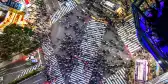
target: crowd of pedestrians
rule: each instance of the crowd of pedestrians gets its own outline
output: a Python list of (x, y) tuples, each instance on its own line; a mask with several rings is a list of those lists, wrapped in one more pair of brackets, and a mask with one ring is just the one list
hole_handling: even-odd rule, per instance
[[(121, 60), (120, 56), (116, 55), (113, 56), (118, 60), (115, 64), (111, 65), (114, 62), (107, 61), (107, 58), (100, 58), (102, 57), (110, 54), (112, 53), (107, 50), (99, 50), (99, 49), (103, 43), (103, 36), (107, 30), (107, 25), (103, 24), (99, 22), (95, 22), (94, 20), (87, 22), (89, 19), (88, 15), (83, 10), (77, 9), (80, 13), (84, 15), (85, 16), (79, 16), (81, 15), (74, 16), (78, 19), (73, 21), (73, 24), (71, 18), (74, 14), (74, 12), (70, 12), (63, 17), (59, 22), (64, 26), (65, 31), (71, 30), (75, 33), (64, 33), (64, 38), (60, 38), (56, 39), (60, 42), (59, 46), (55, 47), (58, 48), (59, 52), (54, 52), (53, 45), (51, 41), (49, 36), (44, 36), (48, 39), (44, 39), (43, 46), (43, 50), (46, 55), (46, 59), (47, 63), (45, 64), (49, 67), (47, 67), (47, 73), (49, 76), (48, 78), (53, 80), (58, 77), (57, 82), (58, 84), (65, 83), (64, 79), (65, 80), (68, 80), (68, 77), (71, 83), (86, 83), (86, 79), (83, 79), (81, 76), (85, 77), (84, 74), (87, 73), (86, 75), (88, 76), (89, 80), (94, 80), (95, 84), (98, 80), (100, 82), (104, 75), (105, 74), (113, 74), (117, 71), (119, 67), (124, 67), (121, 65), (125, 63), (118, 61)], [(116, 41), (111, 40), (108, 45), (108, 42), (104, 42), (105, 45), (108, 46), (114, 47), (118, 45)], [(76, 70), (81, 70), (85, 69), (81, 67), (90, 68), (90, 71), (87, 72), (77, 72)], [(109, 28), (109, 30), (113, 31), (115, 34), (117, 30)], [(113, 26), (118, 23), (113, 22)], [(119, 52), (118, 48), (116, 48), (116, 52)], [(122, 23), (124, 27), (124, 20)], [(45, 27), (42, 31), (43, 33), (44, 31)], [(124, 51), (123, 50), (122, 47), (120, 50)], [(117, 36), (115, 38), (119, 39)], [(59, 79), (61, 80), (59, 82), (58, 78)], [(80, 24), (83, 23), (83, 25)], [(83, 17), (86, 16), (88, 17)], [(81, 73), (80, 75), (78, 74)]]
[[(81, 53), (80, 48), (79, 48), (82, 41), (82, 37), (85, 33), (84, 29), (85, 27), (84, 25), (80, 27), (79, 23), (78, 25), (79, 21), (84, 23), (84, 17), (78, 16), (75, 17), (78, 19), (74, 24), (70, 23), (70, 20), (72, 19), (68, 18), (72, 16), (69, 16), (74, 14), (71, 12), (65, 16), (65, 19), (67, 20), (61, 20), (60, 22), (63, 26), (66, 22), (67, 24), (68, 22), (67, 27), (65, 25), (64, 29), (67, 30), (71, 29), (74, 30), (75, 34), (64, 33), (64, 38), (60, 39), (56, 39), (59, 40), (61, 42), (59, 48), (59, 53), (54, 53), (53, 49), (52, 49), (48, 46), (50, 45), (46, 46), (48, 42), (49, 43), (51, 42), (49, 42), (50, 40), (45, 39), (43, 43), (44, 44), (43, 49), (46, 54), (47, 55), (49, 56), (54, 55), (58, 62), (58, 66), (59, 64), (60, 66), (59, 68), (61, 73), (64, 78), (67, 78), (68, 73), (72, 71), (73, 67), (73, 66), (78, 65), (77, 60), (79, 59), (75, 56), (79, 56)], [(48, 59), (48, 61), (52, 60), (54, 59)], [(51, 67), (47, 67), (50, 68), (51, 68), (52, 65), (48, 65)], [(49, 71), (49, 69), (48, 70), (50, 73), (51, 71)], [(46, 63), (49, 64), (51, 63)], [(44, 47), (45, 45), (46, 47)]]
[(133, 56), (136, 57), (134, 58), (139, 57), (141, 59), (151, 60), (149, 59), (151, 59), (151, 55), (148, 51), (143, 48), (140, 49), (136, 51), (136, 54), (135, 52)]
[[(82, 16), (76, 16), (77, 20), (74, 24), (70, 23), (71, 19), (70, 17), (75, 13), (71, 12), (63, 18), (66, 18), (60, 21), (61, 24), (63, 24), (67, 23), (67, 26), (64, 27), (65, 30), (70, 30), (71, 28), (74, 32), (74, 34), (68, 33), (64, 33), (64, 38), (60, 39), (56, 39), (60, 41), (59, 52), (60, 53), (54, 53), (53, 49), (50, 49), (50, 47), (46, 46), (46, 48), (43, 47), (43, 48), (47, 52), (43, 51), (48, 54), (48, 56), (54, 55), (57, 59), (61, 74), (62, 74), (63, 78), (67, 78), (68, 76), (72, 77), (77, 76), (75, 72), (74, 75), (71, 75), (70, 74), (70, 72), (74, 72), (71, 70), (73, 70), (75, 66), (79, 66), (81, 61), (85, 66), (95, 68), (93, 69), (97, 70), (99, 66), (95, 67), (96, 63), (102, 66), (102, 67), (105, 66), (100, 63), (102, 62), (91, 62), (93, 56), (95, 59), (94, 54), (96, 57), (96, 55), (101, 52), (91, 51), (96, 49), (97, 50), (96, 48), (99, 48), (99, 45), (101, 45), (101, 41), (103, 38), (102, 36), (104, 35), (103, 31), (105, 30), (105, 27), (102, 26), (105, 26), (98, 22), (92, 22), (88, 23), (84, 21), (87, 19)], [(99, 73), (97, 74), (103, 75), (103, 73), (97, 72), (92, 72), (95, 73)], [(94, 79), (95, 76), (97, 76), (93, 74), (91, 79)], [(84, 24), (82, 26), (78, 23), (81, 22)], [(83, 14), (85, 15), (87, 15), (82, 12), (84, 11), (79, 11)], [(102, 75), (101, 77), (97, 79), (102, 79), (103, 77)], [(90, 56), (88, 55), (92, 55), (91, 58), (89, 58)], [(49, 59), (48, 61), (55, 59), (53, 58), (54, 59)], [(45, 39), (44, 41), (48, 41), (50, 41)], [(86, 55), (86, 57), (82, 57), (85, 55)], [(92, 41), (93, 41), (93, 43), (89, 42)], [(70, 81), (74, 82), (73, 80)], [(89, 45), (88, 46), (88, 47), (85, 46)], [(100, 29), (103, 28), (104, 28), (104, 29)], [(51, 63), (46, 63), (49, 64)], [(47, 42), (49, 43), (51, 42)], [(46, 45), (47, 43), (46, 44), (43, 45)], [(51, 66), (50, 64), (49, 66)], [(105, 68), (107, 68), (106, 66)], [(86, 26), (87, 25), (89, 26)], [(101, 28), (98, 28), (99, 27)], [(92, 33), (93, 32), (95, 33)], [(52, 53), (49, 53), (50, 52)], [(93, 53), (94, 52), (96, 53)]]
[(26, 19), (30, 27), (31, 26), (34, 30), (35, 28), (35, 32), (42, 33), (49, 33), (50, 31), (50, 25), (51, 27), (50, 18), (50, 14), (46, 12), (46, 8), (45, 7), (47, 6), (45, 6), (43, 1), (41, 0), (39, 0), (35, 1), (37, 0), (32, 0), (31, 2), (31, 6), (27, 7), (25, 11), (26, 11), (25, 19)]

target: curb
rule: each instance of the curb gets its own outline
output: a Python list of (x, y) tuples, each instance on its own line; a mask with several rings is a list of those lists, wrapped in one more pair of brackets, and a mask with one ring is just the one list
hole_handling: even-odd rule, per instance
[(132, 17), (133, 17), (131, 13), (130, 15), (129, 15), (124, 18), (126, 21), (130, 19)]

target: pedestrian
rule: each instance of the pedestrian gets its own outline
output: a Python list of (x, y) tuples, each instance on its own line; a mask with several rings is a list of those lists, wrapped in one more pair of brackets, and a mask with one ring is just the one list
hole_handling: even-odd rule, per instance
[(121, 22), (124, 27), (125, 24), (125, 20), (123, 19), (122, 18)]

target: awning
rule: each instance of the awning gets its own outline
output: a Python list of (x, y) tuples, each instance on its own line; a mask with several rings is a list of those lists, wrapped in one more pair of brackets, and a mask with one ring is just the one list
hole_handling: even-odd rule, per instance
[(30, 0), (25, 0), (26, 5), (30, 4)]

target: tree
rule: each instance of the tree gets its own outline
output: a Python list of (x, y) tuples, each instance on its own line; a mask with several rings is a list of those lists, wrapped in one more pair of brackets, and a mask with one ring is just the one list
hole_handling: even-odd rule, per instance
[(11, 25), (10, 25), (6, 27), (5, 28), (3, 32), (4, 33), (0, 35), (0, 58), (4, 59), (5, 60), (6, 60), (12, 57), (13, 54), (14, 56), (14, 54), (22, 52), (33, 47), (35, 47), (33, 46), (39, 44), (39, 43), (36, 39), (32, 39), (33, 32), (30, 28), (24, 27), (24, 28), (20, 26), (13, 24)]

